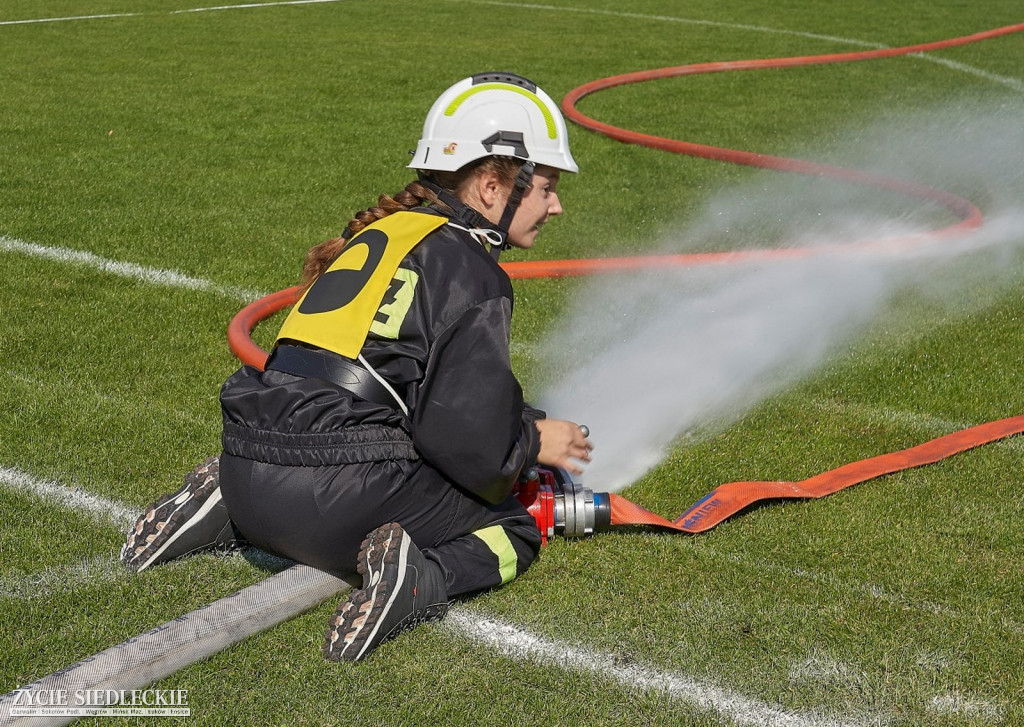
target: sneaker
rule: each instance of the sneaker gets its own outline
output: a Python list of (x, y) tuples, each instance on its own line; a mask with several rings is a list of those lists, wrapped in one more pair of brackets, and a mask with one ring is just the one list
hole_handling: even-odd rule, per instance
[(357, 569), (363, 577), (363, 589), (353, 593), (339, 608), (329, 624), (323, 649), (325, 658), (332, 661), (360, 661), (380, 644), (421, 623), (442, 618), (448, 610), (447, 588), (440, 567), (423, 556), (410, 537), (396, 522), (373, 530), (362, 542)]
[(175, 493), (164, 496), (149, 506), (128, 534), (120, 555), (121, 561), (130, 568), (140, 571), (154, 564), (210, 548), (230, 548), (243, 544), (229, 518), (219, 487), (219, 457), (211, 457), (186, 476), (183, 487)]

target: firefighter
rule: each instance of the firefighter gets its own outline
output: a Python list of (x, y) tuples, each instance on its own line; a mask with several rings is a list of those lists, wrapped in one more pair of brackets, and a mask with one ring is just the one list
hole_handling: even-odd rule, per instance
[(591, 444), (576, 423), (551, 418), (526, 404), (509, 359), (512, 284), (497, 262), (502, 249), (532, 247), (544, 223), (563, 213), (557, 190), (561, 173), (579, 171), (568, 146), (566, 125), (554, 101), (530, 80), (510, 73), (484, 73), (460, 81), (446, 90), (431, 107), (410, 165), (418, 180), (352, 218), (342, 236), (311, 249), (304, 263), (305, 292), (283, 324), (263, 373), (245, 365), (221, 389), (223, 420), (222, 453), (190, 474), (183, 488), (153, 504), (129, 533), (121, 559), (136, 570), (202, 548), (244, 541), (262, 550), (325, 570), (362, 574), (363, 586), (344, 599), (328, 624), (323, 651), (328, 660), (360, 660), (383, 641), (416, 624), (443, 616), (454, 597), (502, 585), (523, 573), (537, 556), (541, 540), (534, 520), (511, 494), (521, 472), (538, 462), (577, 473), (590, 458)]

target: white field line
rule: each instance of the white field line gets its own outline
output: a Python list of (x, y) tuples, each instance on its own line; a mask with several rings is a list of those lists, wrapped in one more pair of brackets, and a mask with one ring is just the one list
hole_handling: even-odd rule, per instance
[(722, 28), (771, 34), (789, 35), (811, 39), (822, 40), (876, 49), (881, 49), (887, 47), (881, 44), (842, 37), (756, 25), (688, 18), (681, 17), (592, 8), (547, 5), (534, 3), (519, 3), (500, 0), (447, 0), (450, 2), (570, 13), (598, 15), (646, 21), (664, 22)]
[(114, 14), (103, 14), (80, 16), (73, 16), (46, 18), (42, 18), (18, 20), (0, 21), (0, 26), (36, 24), (56, 22), (68, 22), (90, 20), (135, 17), (141, 15), (138, 13), (118, 13)]
[(1024, 93), (1024, 81), (1014, 78), (994, 74), (963, 63), (927, 54), (911, 54), (911, 57), (932, 62), (960, 72), (976, 76), (994, 83), (1006, 86), (1020, 93)]
[(768, 727), (831, 727), (886, 724), (889, 719), (881, 717), (833, 717), (792, 712), (711, 684), (705, 683), (684, 675), (660, 670), (634, 662), (624, 663), (613, 654), (595, 651), (538, 636), (520, 627), (494, 618), (477, 615), (463, 608), (451, 610), (445, 622), (450, 630), (454, 628), (472, 640), (487, 646), (510, 658), (538, 662), (544, 665), (553, 663), (564, 669), (589, 674), (614, 681), (625, 687), (659, 692), (675, 700), (688, 703), (703, 711), (715, 713), (737, 724)]
[(788, 578), (794, 578), (809, 581), (830, 589), (844, 596), (869, 597), (901, 611), (937, 615), (956, 621), (971, 623), (981, 618), (1010, 632), (1024, 635), (1024, 625), (1015, 619), (1007, 609), (987, 614), (976, 615), (936, 602), (911, 598), (905, 595), (888, 591), (877, 584), (867, 583), (852, 583), (831, 573), (784, 566), (772, 561), (732, 554), (711, 551), (718, 557), (745, 568), (749, 568), (755, 574), (773, 573)]
[[(765, 26), (621, 11), (528, 3), (507, 2), (499, 0), (449, 0), (450, 2), (527, 9), (610, 16), (630, 19), (718, 27), (753, 32), (793, 36), (839, 43), (860, 47), (875, 49), (888, 48), (883, 44), (836, 36)], [(954, 70), (979, 77), (991, 82), (1009, 87), (1024, 94), (1024, 82), (1017, 78), (1001, 76), (961, 63), (926, 54), (912, 54), (915, 58), (942, 65)], [(167, 15), (260, 8), (279, 6), (320, 4), (340, 2), (344, 0), (276, 0), (278, 1), (222, 5), (169, 11)], [(135, 17), (156, 13), (115, 13), (77, 16), (0, 21), (0, 26)]]
[(82, 585), (94, 586), (103, 583), (111, 583), (128, 577), (131, 573), (116, 558), (108, 554), (95, 556), (73, 563), (47, 568), (32, 574), (17, 572), (0, 577), (0, 599), (28, 601), (46, 597), (50, 594), (73, 590)]
[[(0, 599), (27, 601), (45, 598), (54, 593), (73, 591), (83, 585), (94, 586), (100, 583), (112, 583), (133, 576), (132, 572), (121, 564), (116, 553), (105, 555), (97, 555), (75, 563), (49, 567), (30, 575), (22, 572), (0, 576)], [(226, 553), (208, 553), (207, 557), (220, 557), (244, 559), (251, 565), (275, 574), (294, 564), (290, 561), (252, 548)]]
[(274, 6), (304, 5), (343, 2), (345, 0), (278, 0), (280, 1), (249, 3), (243, 4), (215, 6), (171, 11), (167, 14), (177, 14), (232, 10), (239, 9), (250, 9)]
[(16, 468), (0, 466), (0, 484), (11, 490), (28, 494), (45, 500), (64, 509), (96, 515), (111, 522), (116, 525), (126, 527), (135, 521), (139, 513), (119, 502), (86, 492), (76, 487), (70, 487), (32, 476)]
[(46, 246), (0, 235), (0, 251), (18, 253), (88, 268), (154, 285), (209, 292), (241, 300), (250, 301), (263, 297), (265, 293), (235, 286), (221, 285), (204, 279), (192, 277), (173, 270), (148, 267), (126, 262), (116, 261), (101, 257), (89, 252), (58, 246)]
[(832, 414), (864, 418), (873, 423), (895, 424), (925, 431), (936, 436), (970, 427), (969, 423), (949, 420), (931, 416), (917, 412), (846, 402), (839, 402), (834, 399), (821, 398), (810, 402), (817, 410)]
[[(249, 9), (278, 6), (315, 4), (340, 2), (344, 0), (280, 0), (270, 2), (215, 6), (169, 11), (161, 14), (168, 15), (241, 9)], [(45, 23), (138, 17), (145, 15), (154, 15), (159, 13), (147, 12), (145, 13), (117, 13), (31, 19), (0, 21), (0, 26), (38, 24)]]
[[(818, 399), (810, 404), (821, 411), (833, 414), (851, 415), (863, 418), (873, 423), (884, 424), (894, 424), (900, 426), (913, 428), (922, 431), (923, 436), (940, 436), (975, 426), (978, 422), (955, 421), (931, 416), (917, 412), (893, 409), (886, 407), (876, 407), (855, 403), (840, 403), (830, 399)], [(987, 446), (999, 446), (1015, 450), (1024, 450), (1024, 435), (1016, 435), (996, 441)]]
[[(890, 47), (883, 44), (842, 37), (756, 25), (715, 21), (602, 9), (565, 6), (557, 6), (532, 3), (519, 3), (500, 0), (448, 0), (449, 2), (572, 13), (600, 15), (630, 19), (707, 26), (770, 34), (785, 35), (832, 42), (873, 49), (884, 49)], [(909, 56), (922, 60), (943, 65), (954, 70), (979, 77), (991, 82), (1006, 86), (1024, 94), (1024, 81), (1016, 78), (1001, 76), (961, 63), (940, 58), (927, 53), (919, 53)]]
[(957, 715), (975, 719), (982, 719), (987, 721), (996, 722), (1002, 719), (1004, 711), (1002, 707), (983, 700), (976, 699), (960, 694), (952, 694), (933, 697), (928, 706), (929, 710), (940, 715)]
[[(868, 693), (875, 690), (868, 675), (854, 666), (834, 659), (815, 648), (807, 658), (792, 665), (789, 672), (789, 681), (796, 684), (816, 684), (848, 689), (852, 687), (856, 692)], [(971, 718), (978, 722), (997, 722), (1004, 717), (1005, 708), (999, 704), (960, 693), (954, 692), (949, 694), (933, 696), (924, 706), (926, 711), (943, 716), (958, 716)], [(949, 659), (932, 660), (936, 669), (949, 667)], [(928, 658), (929, 654), (922, 654), (922, 658)]]

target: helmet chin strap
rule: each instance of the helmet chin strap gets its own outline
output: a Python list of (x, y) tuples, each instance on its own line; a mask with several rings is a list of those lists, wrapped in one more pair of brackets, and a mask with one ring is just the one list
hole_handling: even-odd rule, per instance
[(512, 246), (508, 240), (509, 228), (513, 218), (521, 203), (523, 197), (532, 182), (536, 165), (528, 160), (520, 168), (514, 181), (513, 186), (499, 222), (495, 225), (480, 213), (440, 187), (423, 172), (419, 172), (419, 182), (435, 193), (440, 201), (450, 209), (460, 221), (483, 232), (489, 244), (492, 256), (497, 259), (501, 251), (511, 249)]
[(534, 162), (526, 161), (520, 168), (514, 181), (513, 188), (508, 199), (498, 226), (505, 236), (505, 240), (501, 246), (501, 250), (511, 249), (512, 245), (508, 240), (508, 234), (512, 220), (521, 203), (523, 197), (532, 182), (536, 166)]
[(475, 228), (497, 229), (493, 223), (488, 220), (478, 211), (467, 205), (455, 196), (442, 188), (425, 173), (420, 172), (419, 177), (420, 183), (432, 191), (441, 203), (450, 209), (459, 220)]

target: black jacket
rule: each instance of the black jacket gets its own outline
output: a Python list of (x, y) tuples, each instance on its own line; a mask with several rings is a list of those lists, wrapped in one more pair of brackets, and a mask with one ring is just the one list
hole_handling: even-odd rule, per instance
[[(280, 465), (325, 466), (357, 462), (420, 458), (456, 485), (494, 504), (507, 498), (522, 469), (535, 464), (539, 449), (539, 434), (533, 422), (545, 414), (524, 405), (521, 387), (511, 370), (509, 350), (513, 296), (510, 280), (488, 251), (466, 231), (446, 224), (422, 240), (399, 266), (416, 274), (412, 302), (393, 339), (370, 332), (361, 353), (368, 363), (401, 393), (410, 413), (407, 418), (399, 409), (356, 399), (326, 381), (244, 367), (226, 381), (221, 394), (224, 421), (223, 448), (229, 454)], [(423, 214), (438, 214), (431, 209), (421, 209)]]

